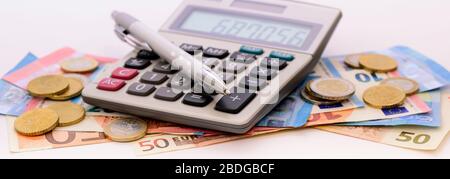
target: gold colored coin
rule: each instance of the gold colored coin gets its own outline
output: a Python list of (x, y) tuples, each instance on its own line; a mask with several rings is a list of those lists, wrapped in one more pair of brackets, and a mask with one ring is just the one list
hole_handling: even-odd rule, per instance
[(356, 91), (355, 87), (350, 81), (338, 78), (323, 78), (312, 81), (309, 85), (309, 88), (313, 96), (326, 100), (341, 101), (342, 101), (346, 100), (350, 98), (354, 95)]
[(64, 93), (69, 87), (69, 81), (64, 77), (60, 75), (48, 75), (40, 77), (39, 77), (29, 82), (27, 88), (29, 92), (32, 96), (41, 97), (47, 97), (52, 95)]
[(59, 122), (58, 126), (61, 127), (71, 126), (80, 122), (85, 119), (85, 112), (84, 108), (80, 105), (74, 104), (69, 102), (65, 102), (63, 103), (59, 103), (51, 105), (46, 108), (54, 111), (58, 114), (59, 118)]
[(15, 126), (15, 130), (19, 133), (26, 136), (37, 136), (45, 134), (51, 131), (56, 128), (58, 124), (59, 118), (58, 114), (52, 110), (48, 109), (36, 109), (25, 113), (18, 118), (16, 120), (14, 126)]
[(362, 67), (370, 71), (383, 73), (385, 72), (389, 72), (394, 71), (397, 69), (398, 65), (397, 61), (388, 56), (375, 54), (368, 54), (366, 55), (361, 55), (359, 59), (359, 62)]
[(388, 108), (397, 107), (403, 105), (406, 98), (406, 94), (405, 93), (402, 89), (388, 85), (377, 85), (379, 86), (375, 86), (368, 89), (364, 92), (363, 97), (364, 101), (369, 105), (376, 108)]
[(105, 126), (104, 131), (106, 135), (114, 141), (119, 142), (130, 142), (135, 141), (142, 138), (146, 135), (147, 131), (147, 122), (143, 120), (134, 118), (121, 118), (112, 121), (108, 124)]
[(69, 73), (86, 73), (91, 72), (98, 68), (99, 64), (98, 61), (90, 57), (88, 57), (84, 56), (86, 57), (75, 58), (63, 61), (60, 65), (62, 70)]
[(67, 91), (63, 93), (62, 94), (49, 96), (50, 99), (60, 101), (68, 100), (81, 95), (82, 91), (84, 87), (82, 82), (79, 79), (75, 78), (65, 78), (67, 79), (69, 83), (69, 87)]
[(414, 80), (408, 78), (400, 77), (396, 77), (394, 78), (390, 78), (385, 80), (381, 82), (381, 84), (394, 86), (395, 87), (402, 89), (408, 95), (412, 95), (418, 92), (419, 92), (420, 88), (419, 84)]
[(361, 55), (350, 55), (345, 58), (344, 63), (348, 66), (355, 69), (361, 69), (364, 68), (360, 65), (359, 60), (359, 59)]

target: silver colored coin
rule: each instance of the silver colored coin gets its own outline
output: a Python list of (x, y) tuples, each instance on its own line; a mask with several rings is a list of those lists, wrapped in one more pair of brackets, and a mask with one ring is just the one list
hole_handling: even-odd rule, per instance
[(362, 69), (363, 67), (361, 66), (359, 61), (360, 55), (351, 55), (347, 57), (346, 57), (344, 61), (345, 64), (350, 67), (356, 69)]
[(106, 135), (112, 139), (113, 141), (122, 142), (129, 142), (137, 140), (145, 136), (147, 131), (147, 122), (143, 120), (135, 118), (120, 118), (111, 122), (106, 126), (104, 130)]
[(325, 100), (315, 97), (309, 94), (308, 93), (306, 88), (305, 87), (302, 91), (301, 89), (301, 96), (306, 102), (317, 105), (332, 105), (341, 103), (341, 101), (337, 101)]
[(355, 94), (356, 90), (354, 85), (350, 81), (338, 78), (320, 78), (322, 79), (318, 79), (311, 82), (309, 87), (314, 96), (318, 97), (322, 99), (340, 101), (346, 100), (350, 98)]

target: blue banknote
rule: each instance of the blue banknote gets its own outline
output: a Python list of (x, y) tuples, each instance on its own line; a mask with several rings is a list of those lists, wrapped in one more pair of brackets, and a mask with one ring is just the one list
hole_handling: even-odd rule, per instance
[[(27, 91), (11, 84), (3, 80), (0, 80), (0, 114), (15, 116), (21, 115), (27, 106), (23, 104), (27, 104), (33, 98), (28, 95)], [(31, 53), (29, 53), (12, 69), (6, 73), (6, 75), (16, 71), (33, 62), (38, 59), (36, 56)]]
[(420, 94), (419, 96), (422, 100), (426, 102), (429, 107), (432, 108), (432, 112), (428, 113), (408, 116), (393, 119), (379, 120), (363, 122), (345, 123), (339, 125), (346, 126), (399, 126), (408, 125), (415, 126), (436, 127), (440, 127), (441, 123), (441, 93), (438, 89), (434, 91)]

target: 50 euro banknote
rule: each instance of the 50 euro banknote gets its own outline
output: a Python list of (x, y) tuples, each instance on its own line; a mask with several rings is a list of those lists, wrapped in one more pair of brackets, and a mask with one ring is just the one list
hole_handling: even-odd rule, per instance
[(319, 126), (317, 129), (353, 137), (385, 144), (400, 147), (419, 150), (436, 150), (447, 136), (450, 129), (450, 88), (447, 88), (441, 92), (441, 126), (437, 128), (421, 127), (416, 126), (396, 127), (369, 127), (355, 126), (357, 127), (349, 126)]

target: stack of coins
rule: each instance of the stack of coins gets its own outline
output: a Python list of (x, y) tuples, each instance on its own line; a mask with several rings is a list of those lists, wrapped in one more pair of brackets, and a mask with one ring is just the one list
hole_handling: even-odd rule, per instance
[(373, 54), (360, 54), (356, 55), (348, 56), (344, 61), (345, 64), (351, 68), (358, 69), (363, 69), (367, 70), (371, 72), (377, 72), (382, 73), (391, 72), (397, 70), (398, 66), (398, 64), (396, 60), (390, 57), (385, 55)]
[(72, 98), (80, 96), (84, 87), (83, 83), (78, 78), (65, 77), (61, 75), (48, 75), (42, 76), (37, 78), (33, 80), (28, 84), (27, 89), (30, 94), (35, 97), (40, 97), (47, 98), (58, 101), (63, 101), (72, 99)]
[(57, 127), (63, 127), (73, 125), (78, 123), (82, 121), (85, 116), (85, 112), (84, 108), (80, 105), (75, 104), (67, 102), (62, 103), (54, 104), (45, 108), (34, 109), (23, 114), (16, 119), (14, 125), (17, 132), (23, 135), (28, 136), (38, 136), (43, 135), (53, 130)]
[(322, 78), (320, 79), (313, 80), (307, 83), (306, 87), (301, 91), (301, 95), (303, 99), (307, 102), (318, 105), (331, 105), (341, 103), (351, 98), (355, 94), (356, 90), (354, 85), (350, 81), (338, 78)]

